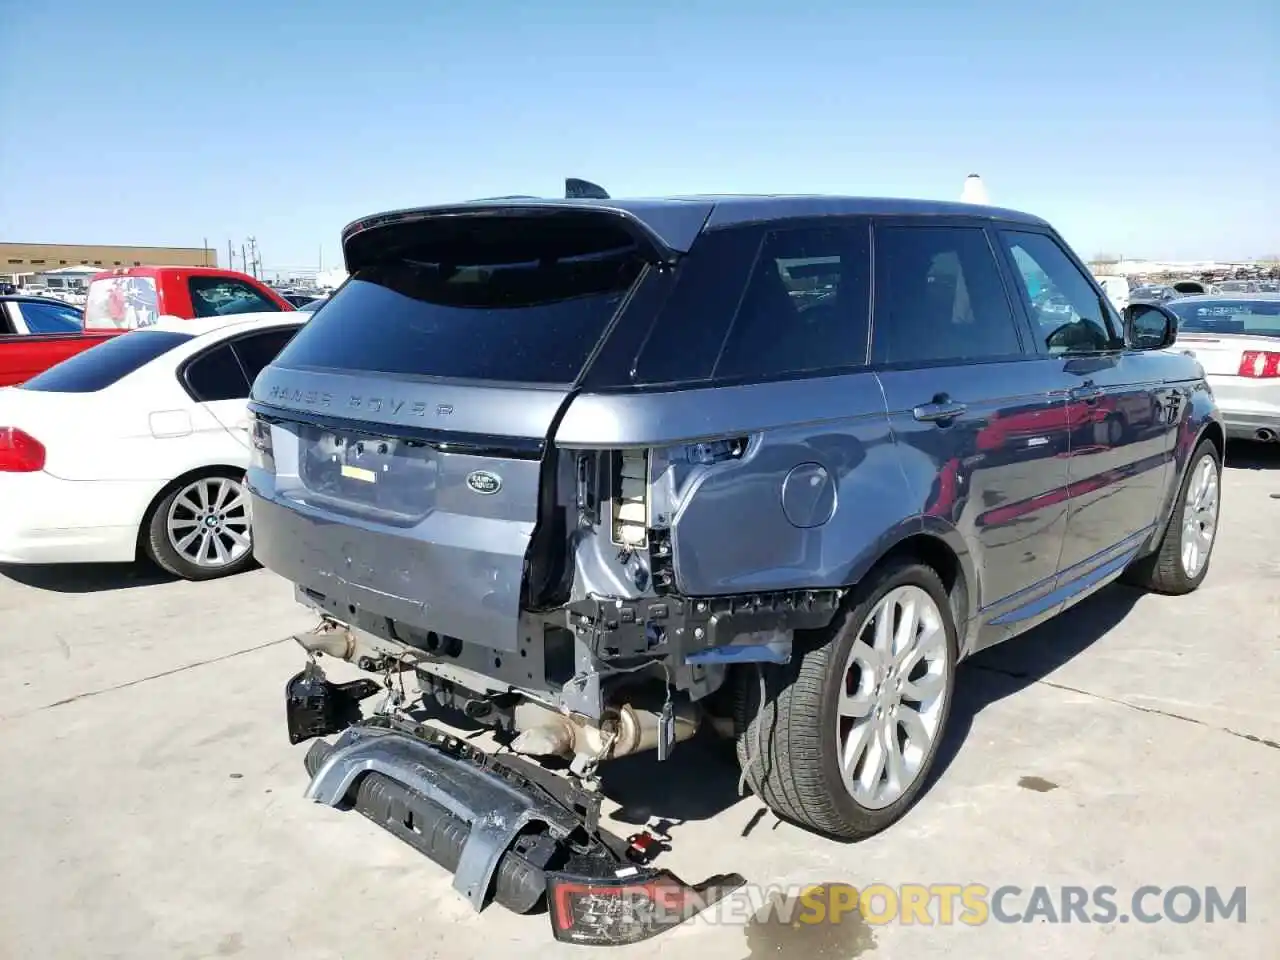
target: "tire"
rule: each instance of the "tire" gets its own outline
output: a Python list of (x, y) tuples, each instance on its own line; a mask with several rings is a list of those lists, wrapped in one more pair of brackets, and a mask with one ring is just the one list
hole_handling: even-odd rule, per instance
[[(144, 524), (144, 547), (149, 558), (163, 570), (179, 578), (194, 581), (210, 580), (243, 572), (254, 565), (247, 491), (243, 476), (222, 472), (214, 472), (178, 481), (153, 507)], [(201, 540), (206, 548), (198, 556), (194, 554)], [(215, 541), (220, 544), (226, 556), (219, 556)], [(187, 542), (188, 533), (196, 536), (196, 543)], [(219, 492), (224, 492), (221, 502), (217, 503)], [(207, 522), (209, 526), (207, 534), (203, 532)]]
[[(1188, 466), (1179, 488), (1173, 511), (1158, 548), (1151, 554), (1136, 561), (1126, 573), (1125, 580), (1134, 585), (1156, 592), (1171, 595), (1183, 595), (1196, 590), (1207, 575), (1219, 525), (1222, 461), (1216, 446), (1207, 438), (1199, 444), (1188, 462)], [(1199, 540), (1202, 554), (1197, 565), (1189, 566), (1184, 551), (1184, 534), (1190, 521), (1198, 524), (1203, 535), (1205, 520), (1209, 522), (1207, 547)], [(1212, 502), (1209, 514), (1203, 509), (1191, 516), (1196, 498), (1193, 484), (1199, 484), (1202, 472), (1208, 470), (1211, 478)]]
[[(934, 569), (915, 561), (893, 561), (877, 569), (853, 590), (830, 627), (796, 638), (792, 660), (786, 665), (761, 665), (759, 674), (748, 668), (739, 672), (736, 718), (738, 761), (753, 792), (781, 818), (835, 838), (858, 840), (883, 830), (907, 813), (926, 781), (945, 732), (952, 701), (958, 644), (956, 628), (947, 592)], [(862, 802), (847, 785), (840, 764), (847, 722), (850, 736), (871, 724), (870, 742), (851, 772), (869, 775), (873, 747), (883, 743), (875, 724), (890, 724), (900, 745), (905, 728), (898, 725), (898, 716), (906, 720), (907, 706), (884, 722), (872, 707), (863, 720), (842, 718), (842, 699), (855, 675), (860, 679), (852, 700), (882, 703), (880, 691), (864, 692), (864, 669), (849, 662), (855, 647), (864, 658), (870, 618), (883, 606), (904, 595), (931, 600), (937, 618), (928, 646), (941, 676), (927, 682), (935, 688), (926, 725), (935, 725), (928, 747), (918, 753), (912, 744), (914, 774), (900, 794), (885, 793), (884, 802)], [(761, 699), (760, 681), (764, 683), (764, 704)]]

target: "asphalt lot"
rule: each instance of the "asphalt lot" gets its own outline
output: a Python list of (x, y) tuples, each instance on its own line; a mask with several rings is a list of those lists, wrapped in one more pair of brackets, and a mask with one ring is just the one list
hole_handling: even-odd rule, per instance
[[(1219, 541), (1209, 578), (1199, 593), (1176, 600), (1113, 587), (1032, 634), (982, 655), (963, 668), (940, 775), (913, 812), (893, 829), (861, 845), (835, 845), (778, 822), (752, 798), (738, 799), (736, 770), (701, 745), (683, 746), (661, 772), (652, 758), (624, 760), (605, 783), (621, 823), (669, 818), (674, 848), (659, 861), (692, 882), (735, 869), (757, 883), (955, 883), (1114, 886), (1122, 903), (1143, 884), (1247, 887), (1247, 922), (1122, 924), (867, 925), (855, 916), (836, 927), (694, 921), (647, 944), (605, 955), (710, 959), (1052, 956), (1060, 958), (1275, 957), (1280, 933), (1280, 483), (1280, 452), (1245, 448), (1231, 451)], [(360, 817), (304, 802), (303, 747), (290, 747), (283, 728), (282, 686), (303, 660), (286, 635), (312, 625), (283, 582), (263, 570), (211, 584), (186, 584), (114, 567), (0, 572), (0, 613), (5, 629), (0, 697), (0, 957), (474, 958), (536, 950), (544, 958), (588, 953), (552, 943), (546, 916), (516, 917), (495, 906), (476, 916), (453, 894), (447, 874)]]

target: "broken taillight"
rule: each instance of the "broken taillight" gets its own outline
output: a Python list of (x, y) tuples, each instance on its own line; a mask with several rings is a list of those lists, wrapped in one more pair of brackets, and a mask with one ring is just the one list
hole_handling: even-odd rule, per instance
[(1238, 372), (1238, 376), (1253, 378), (1273, 378), (1280, 377), (1280, 352), (1248, 350), (1243, 352)]
[(275, 473), (275, 466), (271, 424), (267, 421), (256, 417), (251, 420), (250, 439), (250, 467), (262, 469)]
[(742, 886), (746, 881), (738, 874), (717, 875), (696, 886), (686, 884), (669, 871), (627, 867), (616, 870), (613, 876), (580, 876), (563, 872), (548, 872), (547, 877), (548, 910), (554, 935), (558, 941), (594, 946), (622, 945), (640, 942), (668, 930), (712, 906)]
[(21, 429), (14, 427), (0, 427), (0, 472), (20, 473), (37, 472), (44, 468), (46, 460), (46, 450), (43, 444)]

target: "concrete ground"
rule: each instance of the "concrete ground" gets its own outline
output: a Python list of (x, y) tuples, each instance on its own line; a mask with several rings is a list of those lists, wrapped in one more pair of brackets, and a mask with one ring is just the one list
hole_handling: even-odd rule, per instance
[[(1060, 958), (1277, 957), (1280, 922), (1280, 458), (1264, 450), (1235, 450), (1225, 481), (1221, 536), (1204, 589), (1177, 600), (1111, 587), (1054, 623), (977, 658), (963, 668), (940, 775), (905, 821), (867, 843), (840, 846), (779, 823), (752, 798), (737, 798), (735, 770), (699, 744), (682, 748), (660, 773), (651, 757), (622, 761), (605, 784), (622, 824), (669, 818), (674, 848), (660, 860), (692, 883), (726, 870), (760, 883), (955, 883), (1114, 886), (1122, 909), (1140, 885), (1247, 888), (1247, 922), (1123, 924), (868, 925), (856, 916), (833, 928), (745, 921), (750, 899), (722, 913), (719, 926), (696, 921), (614, 956), (716, 959), (1047, 956)], [(302, 657), (283, 637), (311, 624), (282, 581), (262, 570), (224, 582), (189, 584), (113, 568), (3, 571), (0, 599), (6, 657), (0, 682), (0, 957), (478, 958), (533, 951), (547, 958), (587, 953), (552, 942), (546, 916), (517, 917), (495, 906), (476, 916), (453, 894), (447, 874), (359, 816), (304, 802), (303, 748), (287, 744), (281, 691)]]

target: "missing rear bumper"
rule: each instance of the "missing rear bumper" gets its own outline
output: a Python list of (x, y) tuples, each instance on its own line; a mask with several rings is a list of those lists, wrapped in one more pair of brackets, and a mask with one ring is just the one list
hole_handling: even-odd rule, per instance
[(490, 898), (517, 913), (530, 913), (546, 902), (556, 939), (585, 944), (624, 944), (650, 938), (722, 898), (745, 881), (737, 875), (715, 877), (700, 886), (688, 886), (669, 872), (636, 865), (629, 842), (598, 828), (600, 796), (519, 758), (495, 757), (427, 724), (381, 716), (349, 726), (332, 744), (318, 740), (309, 750), (305, 763), (312, 778), (305, 795), (311, 800), (340, 808), (352, 807), (454, 874), (453, 887), (479, 912)]

